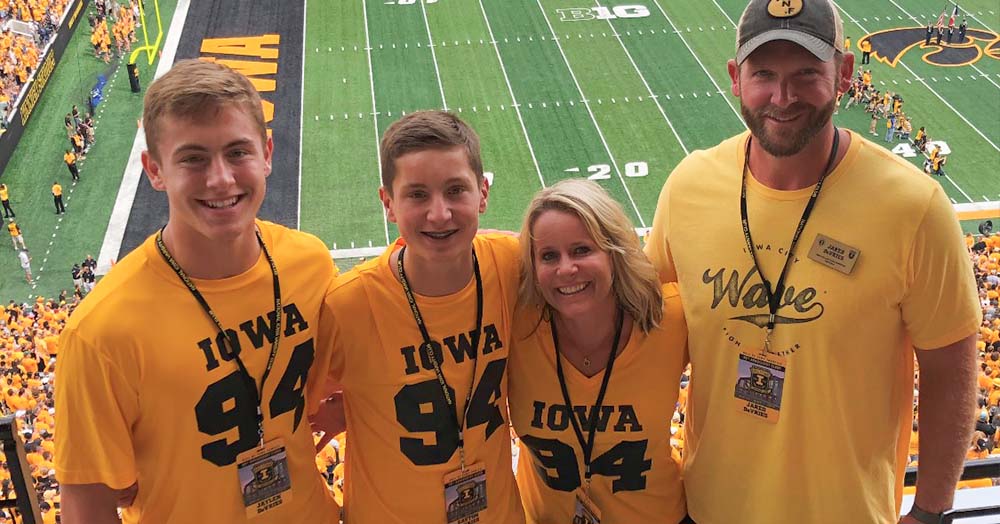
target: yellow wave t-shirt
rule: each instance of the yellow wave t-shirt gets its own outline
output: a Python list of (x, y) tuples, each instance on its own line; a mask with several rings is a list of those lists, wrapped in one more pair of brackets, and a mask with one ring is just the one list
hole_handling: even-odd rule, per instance
[[(940, 348), (974, 334), (981, 315), (969, 259), (955, 214), (940, 184), (884, 149), (853, 132), (846, 154), (826, 180), (789, 266), (772, 340), (774, 350), (787, 357), (779, 419), (774, 425), (739, 410), (734, 396), (740, 352), (761, 349), (768, 310), (761, 277), (746, 249), (740, 214), (741, 175), (748, 132), (740, 134), (711, 149), (690, 154), (668, 178), (659, 200), (647, 252), (664, 281), (678, 281), (688, 324), (692, 372), (685, 430), (684, 477), (689, 513), (698, 524), (743, 523), (855, 522), (896, 524), (911, 427), (914, 348)], [(750, 173), (747, 177), (748, 218), (763, 274), (775, 283), (785, 262), (787, 249), (813, 187), (783, 192), (763, 186)], [(809, 257), (812, 246), (821, 247), (819, 234), (855, 249), (856, 262), (851, 273), (840, 272)]]

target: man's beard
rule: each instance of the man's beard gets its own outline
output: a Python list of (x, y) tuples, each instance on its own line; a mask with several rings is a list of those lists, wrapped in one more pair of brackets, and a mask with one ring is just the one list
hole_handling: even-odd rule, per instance
[[(819, 108), (806, 104), (796, 103), (783, 110), (770, 106), (753, 112), (741, 102), (741, 113), (754, 138), (767, 153), (777, 157), (785, 157), (797, 154), (830, 122), (836, 106), (836, 101), (833, 97), (828, 103)], [(805, 119), (805, 126), (797, 129), (786, 129), (785, 132), (771, 133), (766, 128), (768, 117), (781, 117), (798, 114), (800, 119)]]

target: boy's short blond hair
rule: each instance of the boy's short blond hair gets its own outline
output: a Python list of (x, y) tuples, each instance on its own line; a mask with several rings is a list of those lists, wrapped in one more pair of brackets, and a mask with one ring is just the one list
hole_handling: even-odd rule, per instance
[(197, 120), (214, 117), (215, 111), (227, 105), (231, 105), (239, 108), (251, 116), (258, 128), (263, 145), (267, 140), (267, 132), (259, 93), (245, 76), (222, 64), (194, 59), (178, 61), (169, 71), (150, 85), (144, 99), (143, 120), (148, 150), (154, 159), (158, 159), (157, 143), (163, 119), (167, 116), (172, 116)]

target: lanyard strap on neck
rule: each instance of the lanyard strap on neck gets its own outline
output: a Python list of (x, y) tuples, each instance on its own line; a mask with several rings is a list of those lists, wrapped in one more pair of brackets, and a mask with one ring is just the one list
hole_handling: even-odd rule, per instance
[(770, 281), (766, 278), (760, 265), (752, 239), (747, 210), (747, 176), (749, 168), (752, 135), (747, 139), (742, 175), (742, 183), (740, 201), (741, 222), (747, 249), (751, 256), (755, 267), (763, 282), (769, 309), (769, 314), (766, 328), (769, 336), (775, 325), (776, 315), (779, 304), (784, 291), (784, 283), (799, 239), (810, 217), (823, 185), (833, 166), (839, 146), (839, 131), (835, 126), (831, 150), (825, 167), (805, 207), (793, 236), (776, 286), (772, 287)]
[(559, 344), (555, 318), (553, 317), (551, 323), (551, 332), (555, 354), (557, 374), (567, 413), (582, 451), (585, 469), (585, 480), (589, 482), (592, 475), (591, 468), (592, 457), (595, 441), (597, 424), (616, 358), (624, 320), (624, 311), (619, 307), (617, 311), (617, 325), (607, 363), (604, 372), (601, 385), (593, 410), (589, 415), (589, 424), (588, 433), (585, 440), (582, 428), (575, 411), (570, 397), (560, 356)]
[(155, 242), (160, 254), (214, 323), (220, 335), (217, 339), (222, 344), (230, 344), (230, 353), (235, 355), (236, 362), (247, 388), (250, 392), (257, 407), (256, 414), (258, 429), (259, 445), (263, 446), (264, 441), (263, 418), (261, 404), (263, 397), (263, 389), (266, 381), (270, 374), (278, 351), (282, 320), (282, 309), (280, 285), (278, 273), (276, 265), (263, 240), (259, 230), (255, 230), (257, 240), (269, 264), (272, 276), (274, 303), (274, 326), (270, 354), (258, 388), (255, 380), (250, 374), (242, 360), (239, 353), (235, 351), (238, 346), (236, 341), (230, 340), (221, 322), (195, 284), (168, 251), (162, 239), (164, 227), (157, 234)]
[(432, 366), (446, 402), (453, 425), (457, 434), (461, 468), (465, 470), (464, 433), (464, 423), (468, 414), (471, 398), (474, 390), (479, 348), (482, 332), (484, 301), (484, 294), (481, 274), (477, 256), (474, 249), (472, 253), (473, 268), (476, 284), (477, 309), (475, 330), (472, 335), (472, 358), (473, 364), (472, 377), (466, 398), (463, 416), (459, 420), (456, 400), (449, 391), (449, 387), (443, 373), (441, 364), (433, 348), (433, 342), (426, 327), (423, 317), (420, 312), (404, 269), (404, 257), (406, 246), (402, 246), (397, 259), (397, 268), (402, 286), (414, 318), (423, 340), (422, 348)]

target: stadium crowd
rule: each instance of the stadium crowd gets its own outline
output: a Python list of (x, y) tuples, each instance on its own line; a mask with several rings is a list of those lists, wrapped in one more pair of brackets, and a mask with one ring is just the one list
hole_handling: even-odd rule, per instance
[[(966, 235), (966, 240), (979, 288), (980, 303), (983, 309), (983, 318), (976, 344), (978, 352), (977, 401), (977, 410), (974, 423), (976, 428), (970, 443), (966, 458), (970, 460), (986, 458), (990, 456), (1000, 457), (1000, 302), (1000, 233), (987, 236)], [(909, 448), (910, 466), (916, 466), (919, 456), (918, 421), (916, 415), (919, 392), (915, 391), (914, 418)], [(958, 488), (988, 487), (1000, 484), (1000, 479), (978, 479), (959, 482)], [(915, 488), (907, 488), (906, 493), (913, 493)]]
[[(54, 423), (53, 376), (60, 334), (66, 320), (78, 302), (74, 296), (68, 303), (64, 300), (47, 300), (39, 296), (33, 304), (11, 302), (5, 306), (0, 305), (0, 376), (3, 405), (0, 409), (6, 415), (15, 414), (18, 424), (17, 431), (24, 442), (28, 470), (34, 480), (45, 524), (56, 523), (59, 494), (53, 464), (54, 440)], [(5, 456), (0, 464), (0, 498), (15, 498)], [(0, 513), (0, 524), (14, 523), (9, 512)]]
[(120, 56), (131, 50), (131, 44), (138, 41), (135, 35), (136, 20), (139, 15), (138, 3), (133, 0), (126, 4), (120, 4), (113, 0), (108, 0), (97, 3), (96, 14), (92, 13), (89, 19), (92, 31), (90, 40), (96, 57), (103, 59), (105, 63), (110, 63), (112, 56), (112, 40), (114, 43), (115, 56)]
[[(13, 107), (23, 87), (38, 64), (42, 51), (53, 36), (67, 7), (68, 0), (0, 0), (0, 24), (5, 28), (0, 35), (0, 116), (3, 122), (7, 122), (9, 109)], [(18, 20), (30, 27), (30, 33), (19, 33), (8, 27), (8, 20)]]

